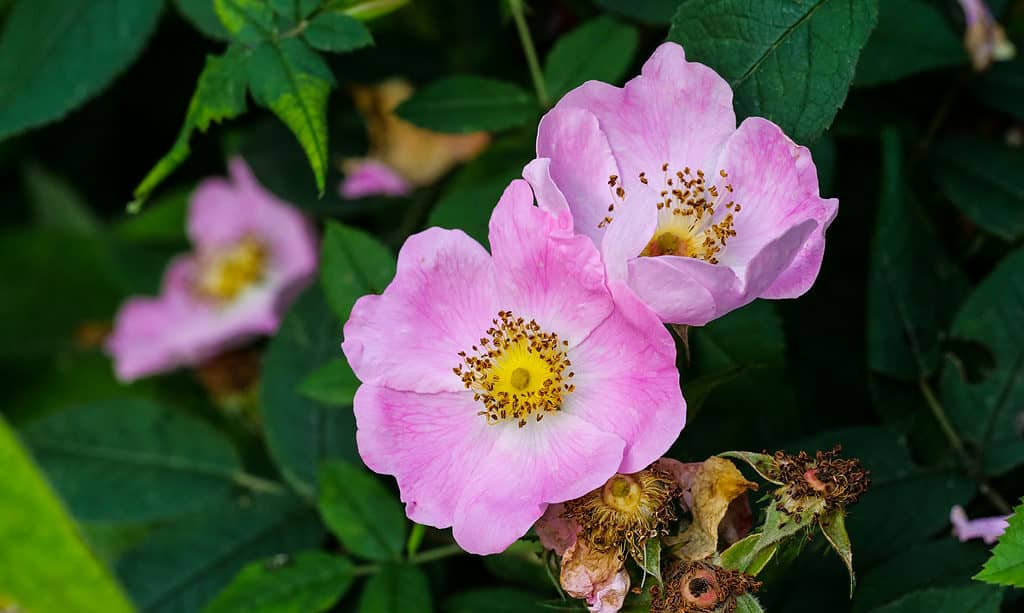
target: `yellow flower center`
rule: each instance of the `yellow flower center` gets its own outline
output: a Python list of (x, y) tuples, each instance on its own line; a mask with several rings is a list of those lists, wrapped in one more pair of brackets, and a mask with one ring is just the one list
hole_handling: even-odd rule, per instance
[[(640, 255), (650, 257), (670, 255), (701, 259), (716, 265), (719, 261), (718, 257), (724, 249), (729, 238), (737, 236), (734, 227), (735, 218), (742, 206), (727, 196), (733, 192), (732, 184), (719, 185), (710, 183), (702, 170), (693, 171), (688, 167), (671, 174), (667, 163), (662, 166), (664, 186), (658, 193), (657, 207), (658, 219), (656, 230)], [(617, 175), (611, 175), (608, 182), (614, 202), (608, 206), (608, 215), (598, 224), (601, 229), (614, 221), (615, 199), (625, 202), (625, 191)], [(649, 186), (651, 182), (644, 171), (637, 176), (642, 185)], [(722, 169), (719, 174), (723, 181), (728, 178), (728, 174)]]
[(516, 317), (509, 311), (500, 311), (483, 338), (471, 348), (472, 353), (458, 352), (463, 362), (452, 370), (473, 393), (475, 400), (482, 403), (483, 409), (479, 412), (491, 424), (513, 420), (522, 428), (531, 416), (538, 422), (549, 412), (560, 410), (564, 396), (574, 391), (575, 386), (567, 381), (575, 375), (568, 368), (572, 365), (565, 352), (568, 341), (560, 341), (556, 334), (542, 331), (536, 321)]
[(264, 278), (268, 253), (262, 242), (246, 236), (230, 247), (216, 252), (200, 259), (199, 271), (195, 282), (197, 291), (202, 295), (211, 299), (222, 302), (233, 300), (248, 287), (259, 282)]

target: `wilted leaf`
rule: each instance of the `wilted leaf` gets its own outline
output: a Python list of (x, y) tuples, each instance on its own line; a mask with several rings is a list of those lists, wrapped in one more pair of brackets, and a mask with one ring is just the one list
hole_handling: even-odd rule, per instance
[(733, 463), (723, 458), (713, 457), (705, 461), (691, 486), (693, 523), (679, 536), (679, 542), (673, 546), (673, 553), (687, 560), (700, 560), (714, 554), (717, 550), (719, 525), (724, 517), (731, 501), (751, 489), (756, 490), (758, 485), (746, 480)]

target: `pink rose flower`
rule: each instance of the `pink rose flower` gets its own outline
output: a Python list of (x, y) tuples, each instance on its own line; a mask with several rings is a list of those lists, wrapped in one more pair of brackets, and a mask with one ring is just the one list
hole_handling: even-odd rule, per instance
[(241, 157), (229, 162), (231, 180), (212, 178), (201, 183), (191, 198), (187, 230), (195, 251), (174, 258), (165, 272), (160, 297), (132, 297), (121, 307), (106, 347), (114, 359), (117, 378), (126, 381), (202, 362), (257, 335), (274, 333), (284, 310), (311, 279), (316, 270), (317, 248), (314, 230), (300, 213), (262, 188)]
[(981, 539), (987, 544), (994, 544), (1008, 527), (1008, 516), (1001, 516), (982, 518), (970, 520), (961, 506), (955, 506), (951, 509), (950, 520), (953, 526), (953, 533), (962, 543), (972, 539)]
[(607, 284), (599, 253), (585, 237), (573, 235), (568, 214), (553, 214), (534, 207), (530, 186), (522, 180), (509, 184), (490, 220), (491, 254), (462, 232), (432, 228), (408, 238), (399, 255), (397, 274), (383, 294), (361, 297), (344, 328), (343, 352), (362, 383), (354, 399), (359, 452), (370, 469), (395, 476), (409, 517), (419, 523), (441, 528), (452, 526), (455, 540), (470, 553), (499, 553), (527, 531), (550, 504), (574, 499), (604, 484), (614, 473), (639, 471), (666, 450), (679, 434), (685, 420), (685, 404), (680, 391), (673, 339), (653, 314), (619, 284)]
[(646, 62), (640, 75), (621, 88), (592, 80), (569, 92), (540, 122), (537, 143), (538, 157), (523, 172), (538, 193), (539, 206), (554, 212), (571, 211), (576, 231), (590, 238), (601, 251), (610, 281), (624, 281), (667, 323), (702, 325), (757, 298), (795, 298), (808, 290), (817, 276), (823, 255), (826, 229), (837, 212), (838, 201), (819, 197), (816, 170), (808, 150), (793, 143), (778, 126), (762, 118), (749, 118), (737, 128), (730, 86), (706, 65), (686, 61), (682, 46), (664, 42)]

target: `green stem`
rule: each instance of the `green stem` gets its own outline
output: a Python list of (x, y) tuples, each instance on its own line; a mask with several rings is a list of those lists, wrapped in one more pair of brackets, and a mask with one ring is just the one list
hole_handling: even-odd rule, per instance
[(962, 439), (950, 421), (944, 408), (934, 391), (926, 380), (920, 379), (918, 385), (932, 413), (951, 445), (957, 452), (966, 466), (970, 475), (978, 482), (980, 492), (1003, 514), (1012, 514), (1012, 508), (1000, 494), (991, 487), (984, 477), (981, 468), (977, 465), (977, 461), (968, 451)]
[(267, 493), (277, 495), (284, 495), (288, 490), (278, 482), (261, 478), (251, 474), (239, 471), (231, 473), (232, 480), (238, 485), (246, 488), (255, 492)]
[[(430, 562), (460, 554), (465, 553), (458, 545), (453, 544), (438, 547), (416, 555), (408, 556), (407, 563), (415, 565)], [(353, 576), (363, 576), (375, 574), (381, 570), (381, 566), (376, 564), (359, 565), (353, 569)]]
[(524, 50), (538, 100), (542, 106), (546, 108), (550, 106), (550, 101), (534, 44), (525, 19), (524, 8), (522, 0), (508, 0), (510, 11), (515, 22), (520, 40)]

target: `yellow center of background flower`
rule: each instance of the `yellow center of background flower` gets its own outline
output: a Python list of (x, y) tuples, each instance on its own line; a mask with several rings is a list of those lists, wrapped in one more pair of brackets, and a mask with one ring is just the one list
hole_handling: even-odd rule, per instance
[(247, 288), (259, 282), (264, 278), (268, 252), (261, 242), (246, 236), (231, 247), (218, 252), (200, 262), (200, 268), (196, 281), (197, 290), (204, 296), (223, 302), (233, 300)]
[(472, 353), (460, 352), (463, 363), (453, 369), (466, 388), (474, 392), (474, 399), (484, 405), (479, 414), (485, 416), (489, 424), (513, 420), (522, 428), (531, 416), (539, 422), (546, 413), (560, 410), (564, 395), (573, 392), (576, 387), (567, 381), (575, 375), (568, 368), (572, 365), (565, 352), (568, 341), (560, 341), (556, 334), (544, 332), (534, 320), (527, 321), (516, 317), (509, 311), (501, 311), (479, 343), (471, 348)]

